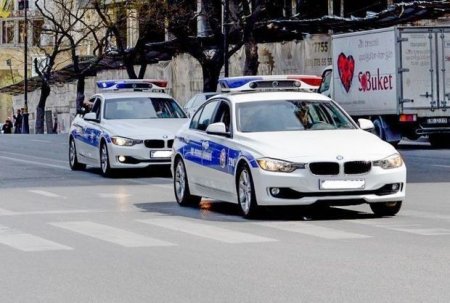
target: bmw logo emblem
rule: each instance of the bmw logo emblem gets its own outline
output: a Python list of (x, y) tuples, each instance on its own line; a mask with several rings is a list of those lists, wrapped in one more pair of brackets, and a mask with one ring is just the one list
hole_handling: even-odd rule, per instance
[(166, 139), (169, 137), (166, 135), (164, 135), (163, 138)]
[(345, 158), (343, 156), (339, 155), (335, 158), (338, 160), (342, 160)]

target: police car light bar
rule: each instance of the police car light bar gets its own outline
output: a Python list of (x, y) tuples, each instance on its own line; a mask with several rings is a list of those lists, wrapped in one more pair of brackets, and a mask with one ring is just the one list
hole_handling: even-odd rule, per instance
[(97, 87), (103, 90), (116, 90), (114, 91), (121, 90), (129, 89), (136, 90), (163, 90), (167, 88), (168, 81), (164, 80), (150, 79), (125, 79), (123, 80), (105, 80), (97, 81)]
[(222, 91), (242, 91), (265, 90), (297, 90), (314, 91), (319, 87), (320, 83), (321, 77), (311, 75), (269, 75), (265, 76), (253, 76), (231, 77), (218, 79)]

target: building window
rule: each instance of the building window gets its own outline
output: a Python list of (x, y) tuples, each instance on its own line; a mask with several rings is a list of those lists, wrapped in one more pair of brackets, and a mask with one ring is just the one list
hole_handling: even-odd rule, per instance
[(21, 44), (23, 44), (25, 41), (25, 22), (22, 20), (20, 20), (19, 23), (19, 41), (17, 41)]
[(2, 29), (3, 27), (2, 36), (2, 43), (5, 44), (13, 44), (14, 42), (14, 21), (2, 21)]
[(33, 32), (33, 36), (32, 45), (35, 46), (40, 46), (41, 44), (41, 36), (43, 28), (44, 22), (43, 20), (33, 20), (32, 22)]
[(29, 0), (18, 0), (18, 8), (19, 10), (23, 10), (25, 6), (25, 4), (28, 9), (29, 7)]

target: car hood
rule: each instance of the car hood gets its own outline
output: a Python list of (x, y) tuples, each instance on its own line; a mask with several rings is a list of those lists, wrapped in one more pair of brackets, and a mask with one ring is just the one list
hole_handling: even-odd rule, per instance
[(116, 120), (105, 121), (104, 128), (111, 136), (121, 136), (136, 139), (140, 139), (163, 138), (163, 136), (167, 136), (167, 138), (174, 138), (176, 133), (183, 125), (189, 121), (188, 119), (182, 119), (178, 118), (176, 119), (138, 119)]
[(393, 154), (397, 152), (393, 146), (383, 141), (369, 132), (358, 129), (356, 130), (331, 130), (309, 131), (276, 132), (254, 133), (243, 134), (239, 141), (253, 150), (256, 157), (268, 157), (296, 162), (325, 161), (336, 161), (338, 156), (342, 160), (378, 160)]

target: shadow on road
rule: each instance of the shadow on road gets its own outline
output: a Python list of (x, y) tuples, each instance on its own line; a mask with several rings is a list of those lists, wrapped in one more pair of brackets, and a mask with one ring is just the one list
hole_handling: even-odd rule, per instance
[[(158, 177), (167, 178), (171, 178), (172, 176), (170, 169), (170, 166), (160, 166), (156, 167), (152, 167), (143, 169), (122, 169), (113, 171), (112, 175), (108, 178), (114, 179), (131, 178), (153, 178)], [(101, 176), (101, 169), (97, 168), (88, 168), (84, 171)]]
[[(281, 207), (262, 207), (257, 217), (248, 221), (256, 221), (266, 220), (275, 221), (317, 221), (338, 220), (369, 219), (378, 218), (374, 214), (348, 209), (332, 207), (295, 206)], [(177, 216), (212, 221), (233, 221), (238, 222), (247, 221), (247, 219), (242, 218), (239, 213), (238, 206), (235, 204), (217, 201), (207, 200), (203, 199), (198, 206), (180, 207), (175, 202), (171, 203), (164, 202), (156, 203), (146, 203), (134, 204), (144, 212), (163, 214), (170, 216)]]

